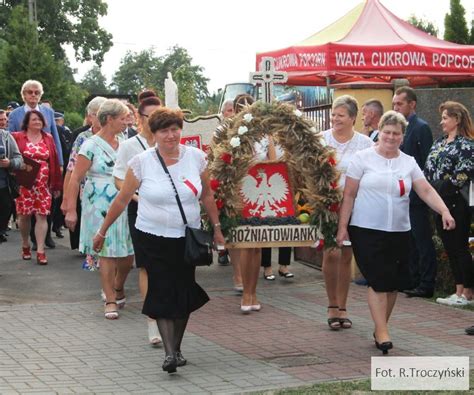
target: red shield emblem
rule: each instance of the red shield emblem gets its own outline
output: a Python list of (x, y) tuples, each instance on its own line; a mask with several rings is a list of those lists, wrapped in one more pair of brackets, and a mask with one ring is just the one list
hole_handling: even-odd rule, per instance
[(248, 175), (243, 178), (240, 193), (244, 203), (242, 215), (244, 218), (257, 217), (263, 218), (268, 217), (280, 217), (295, 216), (295, 210), (293, 200), (293, 196), (286, 163), (281, 162), (275, 163), (260, 163), (249, 169)]

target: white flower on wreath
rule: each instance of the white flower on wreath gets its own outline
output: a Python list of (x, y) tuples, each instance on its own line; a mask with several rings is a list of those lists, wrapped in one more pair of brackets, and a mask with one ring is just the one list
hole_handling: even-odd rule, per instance
[(324, 137), (320, 137), (320, 142), (323, 147), (326, 147), (327, 145), (326, 141)]
[[(245, 126), (240, 126), (238, 129), (238, 134), (241, 135), (242, 135), (248, 132), (248, 128)], [(250, 114), (245, 114), (248, 115), (252, 115)]]
[(232, 137), (229, 142), (232, 147), (235, 148), (239, 146), (240, 146), (241, 142), (239, 137)]
[(296, 108), (293, 112), (296, 117), (300, 117), (304, 114), (299, 110), (297, 109)]
[(315, 134), (316, 132), (317, 134), (317, 131), (315, 127), (314, 126), (309, 129), (310, 131), (311, 132)]
[(244, 115), (243, 118), (247, 123), (251, 122), (251, 121), (253, 118), (252, 114), (250, 113), (248, 113)]

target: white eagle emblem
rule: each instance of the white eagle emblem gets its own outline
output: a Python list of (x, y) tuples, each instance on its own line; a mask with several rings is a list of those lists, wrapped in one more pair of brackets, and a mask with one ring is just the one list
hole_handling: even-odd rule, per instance
[(277, 172), (271, 175), (269, 179), (264, 169), (260, 169), (255, 177), (248, 175), (243, 178), (241, 190), (241, 194), (243, 197), (244, 203), (256, 207), (248, 211), (252, 215), (263, 217), (275, 217), (284, 214), (288, 210), (284, 207), (278, 206), (286, 200), (286, 196), (289, 191), (289, 186), (285, 179), (281, 174)]

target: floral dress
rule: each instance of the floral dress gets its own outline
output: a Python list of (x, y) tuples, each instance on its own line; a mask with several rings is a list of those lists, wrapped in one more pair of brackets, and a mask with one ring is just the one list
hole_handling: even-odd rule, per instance
[(473, 180), (474, 174), (474, 141), (465, 137), (457, 135), (454, 140), (448, 143), (446, 142), (447, 136), (439, 138), (433, 145), (427, 159), (424, 171), (427, 179), (435, 188), (442, 197), (452, 196), (454, 194), (467, 183)]
[[(83, 143), (92, 136), (93, 136), (92, 129), (89, 129), (85, 131), (80, 133), (77, 137), (72, 146), (70, 154), (69, 161), (67, 165), (67, 170), (72, 173), (76, 164), (80, 149)], [(84, 178), (81, 182), (79, 196), (82, 200), (82, 194), (86, 179)]]
[(26, 142), (26, 148), (22, 154), (26, 157), (30, 158), (40, 163), (41, 165), (33, 187), (30, 190), (20, 185), (20, 195), (16, 200), (16, 208), (17, 214), (24, 215), (30, 215), (37, 214), (46, 216), (50, 214), (52, 198), (48, 183), (49, 183), (49, 151), (46, 144), (42, 139), (37, 143)]
[[(114, 184), (112, 173), (118, 152), (100, 137), (95, 135), (85, 141), (80, 149), (79, 154), (84, 156), (93, 163), (86, 175), (87, 179), (83, 191), (79, 251), (86, 254), (94, 254), (92, 239), (101, 225), (113, 200), (118, 192)], [(125, 210), (110, 227), (107, 233), (102, 250), (97, 255), (106, 257), (125, 257), (134, 254), (129, 231), (127, 214)]]

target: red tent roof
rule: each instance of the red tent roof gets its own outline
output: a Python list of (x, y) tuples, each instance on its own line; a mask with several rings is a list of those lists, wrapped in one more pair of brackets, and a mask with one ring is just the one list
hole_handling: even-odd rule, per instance
[(387, 82), (394, 78), (408, 78), (413, 86), (433, 84), (440, 82), (468, 80), (474, 78), (474, 46), (460, 45), (438, 39), (416, 28), (394, 15), (377, 0), (367, 0), (326, 28), (294, 46), (279, 50), (257, 54), (257, 69), (262, 57), (269, 56), (275, 58), (275, 69), (288, 72), (289, 76), (287, 84), (294, 85), (326, 85), (328, 77), (330, 83), (345, 83), (354, 81)]

